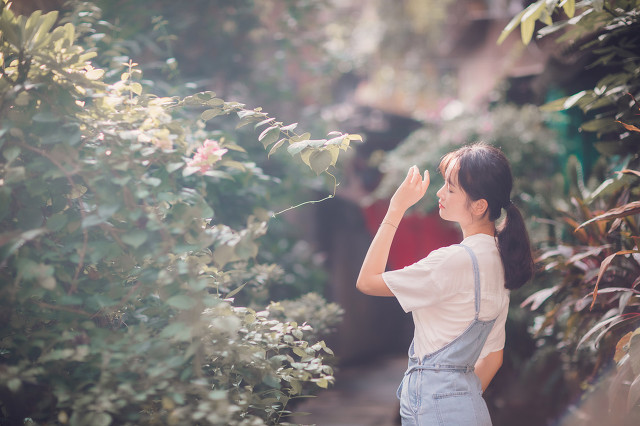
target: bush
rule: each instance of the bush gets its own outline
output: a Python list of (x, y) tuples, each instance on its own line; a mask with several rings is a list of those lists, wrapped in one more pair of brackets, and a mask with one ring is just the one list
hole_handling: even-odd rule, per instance
[[(27, 417), (36, 422), (79, 425), (138, 424), (280, 424), (290, 399), (333, 382), (332, 369), (326, 362), (332, 354), (309, 325), (276, 316), (265, 300), (246, 299), (247, 308), (234, 303), (247, 285), (258, 289), (265, 281), (258, 277), (280, 280), (279, 265), (260, 263), (263, 237), (274, 220), (262, 193), (277, 185), (236, 142), (233, 132), (205, 128), (205, 120), (238, 114), (238, 126), (253, 124), (262, 132), (258, 138), (272, 155), (282, 146), (318, 174), (326, 173), (357, 135), (331, 134), (329, 139), (310, 140), (309, 133), (295, 133), (296, 124), (287, 126), (260, 110), (218, 98), (211, 91), (180, 98), (166, 98), (147, 93), (136, 64), (130, 60), (115, 68), (94, 68), (91, 59), (110, 65), (116, 59), (94, 48), (85, 49), (79, 44), (72, 17), (58, 22), (57, 12), (18, 17), (5, 5), (0, 16), (2, 74), (0, 78), (0, 151), (2, 155), (0, 189), (0, 411), (4, 424), (22, 424)], [(336, 319), (314, 315), (317, 330), (327, 330)], [(339, 316), (339, 308), (317, 301), (317, 310), (327, 309)], [(285, 310), (296, 310), (286, 301)], [(116, 77), (109, 85), (104, 77)]]

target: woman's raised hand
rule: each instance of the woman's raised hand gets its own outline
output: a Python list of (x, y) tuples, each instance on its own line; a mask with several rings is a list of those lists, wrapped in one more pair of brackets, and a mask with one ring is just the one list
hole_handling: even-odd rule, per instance
[(423, 179), (419, 171), (418, 167), (414, 165), (410, 168), (406, 177), (394, 194), (391, 200), (389, 209), (399, 210), (403, 212), (420, 200), (425, 194), (430, 182), (430, 178), (428, 170), (425, 170)]

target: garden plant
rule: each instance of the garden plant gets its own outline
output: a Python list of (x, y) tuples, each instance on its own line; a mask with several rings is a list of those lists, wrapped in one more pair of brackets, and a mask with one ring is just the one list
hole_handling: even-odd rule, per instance
[[(28, 16), (15, 15), (5, 1), (0, 13), (0, 268), (0, 418), (3, 424), (58, 424), (83, 425), (136, 424), (275, 424), (286, 422), (293, 398), (305, 396), (333, 382), (332, 353), (322, 339), (340, 319), (340, 308), (313, 294), (300, 294), (298, 300), (275, 300), (274, 293), (286, 272), (263, 247), (271, 224), (284, 219), (273, 212), (268, 193), (281, 182), (268, 174), (257, 164), (285, 152), (308, 167), (309, 174), (325, 175), (335, 191), (335, 180), (330, 172), (340, 156), (358, 136), (334, 132), (321, 140), (256, 108), (223, 100), (208, 90), (185, 96), (154, 96), (136, 63), (115, 49), (100, 51), (92, 23), (75, 24), (83, 15), (34, 12)], [(267, 149), (260, 158), (252, 158), (257, 150), (239, 145), (235, 128), (255, 127), (255, 142)]]

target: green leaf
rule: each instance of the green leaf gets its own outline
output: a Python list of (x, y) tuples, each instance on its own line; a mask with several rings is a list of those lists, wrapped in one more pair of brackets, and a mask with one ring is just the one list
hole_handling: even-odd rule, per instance
[(562, 105), (563, 109), (568, 109), (572, 107), (581, 99), (587, 94), (587, 90), (583, 90), (583, 91), (577, 93), (565, 99), (564, 103)]
[(303, 150), (308, 147), (308, 142), (305, 140), (306, 141), (296, 142), (292, 144), (287, 147), (287, 151), (293, 156), (299, 153)]
[(222, 110), (218, 108), (213, 108), (215, 109), (209, 109), (202, 112), (201, 117), (202, 120), (207, 121), (219, 115), (223, 114)]
[(277, 126), (272, 126), (266, 129), (260, 134), (258, 139), (263, 145), (266, 148), (273, 143), (277, 141), (280, 134), (280, 127), (276, 125)]
[(545, 111), (552, 112), (564, 110), (564, 104), (567, 98), (568, 97), (564, 97), (546, 103), (541, 106), (540, 105), (540, 110)]
[[(91, 69), (87, 71), (86, 70), (85, 76), (87, 79), (92, 80), (97, 80), (101, 79), (104, 75), (105, 71), (101, 69)], [(139, 85), (139, 83), (132, 83), (130, 87), (132, 91), (133, 90), (132, 86), (135, 84)], [(141, 85), (140, 87), (140, 92), (141, 90)]]
[(215, 248), (212, 257), (217, 266), (221, 268), (227, 264), (231, 262), (239, 259), (235, 252), (234, 247), (224, 244), (226, 245), (221, 245)]
[(183, 162), (171, 162), (173, 163), (169, 163), (166, 165), (166, 169), (168, 173), (171, 173), (177, 170), (185, 165), (185, 163)]
[(297, 127), (298, 123), (293, 123), (286, 126), (283, 126), (281, 129), (282, 132), (285, 132), (293, 130)]
[(295, 354), (302, 358), (306, 357), (307, 355), (307, 354), (302, 348), (298, 347), (295, 347), (292, 349)]
[(2, 24), (2, 33), (3, 37), (8, 43), (12, 45), (18, 50), (22, 49), (23, 44), (22, 31), (15, 22), (8, 16), (13, 16), (10, 10), (4, 10), (2, 16), (2, 20), (0, 21)]
[(224, 105), (224, 101), (222, 99), (218, 98), (213, 98), (207, 101), (206, 100), (206, 105), (209, 106), (216, 107)]
[(340, 146), (343, 142), (343, 140), (348, 136), (346, 135), (341, 135), (330, 139), (327, 141), (326, 141), (325, 145), (329, 146), (330, 145), (336, 145)]
[(321, 379), (317, 379), (315, 382), (319, 387), (327, 389), (329, 384), (328, 380), (324, 378), (319, 378)]
[(99, 215), (104, 218), (109, 218), (115, 214), (120, 208), (120, 204), (114, 203), (116, 204), (108, 204), (100, 205), (97, 210)]
[(32, 229), (24, 232), (14, 239), (10, 239), (9, 242), (12, 244), (4, 255), (5, 258), (10, 256), (27, 242), (32, 240), (38, 237), (47, 231), (45, 228), (38, 228), (36, 229)]
[(257, 244), (253, 241), (249, 239), (242, 239), (235, 247), (235, 252), (239, 257), (243, 259), (248, 259), (253, 258), (258, 255), (259, 248)]
[(271, 117), (273, 118), (268, 118), (257, 123), (254, 127), (254, 128), (258, 129), (257, 128), (270, 123), (276, 120), (274, 119), (276, 118)]
[(236, 126), (236, 129), (238, 129), (245, 126), (246, 125), (255, 121), (257, 119), (253, 116), (246, 116), (242, 118), (241, 119)]
[(522, 42), (526, 45), (530, 43), (535, 28), (535, 24), (536, 18), (530, 18), (527, 20), (522, 19), (521, 26), (521, 36)]
[(182, 175), (185, 177), (187, 177), (199, 171), (200, 171), (200, 167), (195, 167), (191, 166), (189, 167), (185, 167), (183, 170)]
[(160, 334), (160, 337), (165, 338), (171, 338), (176, 339), (182, 341), (187, 341), (191, 340), (191, 327), (187, 324), (183, 322), (173, 322), (164, 328)]
[(278, 377), (272, 374), (268, 374), (263, 377), (263, 378), (262, 382), (268, 386), (272, 388), (279, 388), (280, 386), (280, 381)]
[[(141, 84), (136, 82), (134, 82), (129, 85), (130, 90), (134, 93), (139, 96), (143, 93), (143, 88)], [(96, 79), (101, 78), (104, 73), (104, 70), (101, 75), (99, 77), (95, 78), (89, 78), (92, 79)], [(92, 70), (92, 72), (99, 71), (97, 70)]]
[(341, 148), (337, 146), (334, 145), (327, 148), (327, 149), (331, 156), (331, 161), (330, 165), (335, 166), (339, 157), (339, 155)]
[(243, 283), (243, 284), (239, 286), (235, 289), (227, 294), (225, 297), (225, 300), (234, 296), (243, 289), (246, 285), (246, 283)]
[(326, 170), (331, 165), (332, 161), (332, 156), (330, 152), (326, 150), (322, 150), (320, 151), (316, 151), (311, 154), (309, 159), (310, 165), (313, 171), (318, 175)]
[(88, 228), (104, 223), (108, 220), (108, 217), (104, 217), (98, 214), (93, 214), (86, 216), (82, 221), (82, 228)]
[(63, 228), (67, 224), (68, 220), (67, 214), (59, 213), (48, 218), (46, 223), (46, 227), (50, 230), (56, 232)]
[(30, 44), (32, 49), (37, 49), (42, 44), (41, 42), (45, 40), (46, 35), (51, 29), (55, 23), (58, 17), (58, 11), (53, 11), (46, 14), (40, 18), (33, 35), (29, 38), (31, 39), (26, 42)]
[(274, 153), (275, 153), (277, 149), (281, 147), (287, 139), (285, 138), (283, 138), (281, 139), (273, 145), (268, 154), (268, 158), (269, 157)]
[(153, 187), (155, 187), (159, 186), (162, 182), (162, 180), (158, 178), (154, 177), (146, 177), (142, 179), (142, 183), (143, 182)]
[(10, 163), (14, 160), (20, 155), (21, 151), (21, 149), (17, 146), (11, 146), (4, 149), (2, 154), (7, 161), (9, 163)]
[(521, 19), (525, 12), (525, 10), (523, 10), (517, 15), (513, 18), (511, 20), (507, 25), (502, 31), (497, 41), (497, 44), (501, 44), (506, 38), (520, 23)]
[(11, 392), (16, 393), (20, 390), (22, 383), (20, 379), (16, 378), (11, 379), (7, 381), (7, 386)]
[(139, 230), (134, 230), (134, 231), (124, 234), (121, 238), (124, 243), (129, 245), (135, 248), (137, 248), (143, 244), (147, 239), (148, 235), (145, 231)]
[(293, 144), (299, 142), (305, 141), (310, 139), (311, 135), (309, 132), (306, 132), (301, 135), (292, 137), (289, 140), (291, 144)]
[(196, 304), (195, 300), (191, 297), (186, 295), (178, 295), (170, 297), (167, 301), (167, 304), (178, 309), (187, 310), (193, 308)]
[(206, 91), (204, 92), (200, 92), (195, 95), (194, 96), (198, 99), (203, 101), (207, 101), (211, 99), (216, 96), (216, 93), (212, 91)]
[(572, 18), (575, 14), (575, 0), (565, 0), (562, 2), (562, 6), (566, 15), (570, 18)]

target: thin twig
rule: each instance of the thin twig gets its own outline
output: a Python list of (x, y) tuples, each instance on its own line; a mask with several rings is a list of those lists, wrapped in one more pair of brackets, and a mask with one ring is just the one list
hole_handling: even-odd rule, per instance
[(338, 184), (337, 179), (334, 175), (327, 171), (324, 172), (334, 178), (334, 184), (333, 193), (319, 200), (314, 200), (306, 201), (302, 203), (292, 206), (276, 213), (273, 213), (272, 216), (274, 218), (279, 215), (283, 213), (305, 205), (318, 203), (334, 198), (337, 188)]
[(54, 305), (39, 301), (31, 301), (34, 303), (43, 308), (49, 309), (56, 310), (64, 311), (79, 314), (91, 318), (93, 317), (93, 315), (81, 309), (71, 307)]

